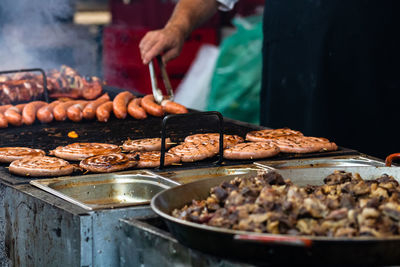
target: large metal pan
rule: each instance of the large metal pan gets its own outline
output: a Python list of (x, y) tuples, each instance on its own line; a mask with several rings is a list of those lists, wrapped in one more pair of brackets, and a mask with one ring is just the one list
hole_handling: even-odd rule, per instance
[[(366, 264), (392, 265), (400, 263), (400, 237), (376, 238), (367, 237), (347, 238), (317, 237), (306, 236), (302, 237), (285, 235), (263, 234), (225, 229), (198, 224), (178, 219), (169, 215), (176, 208), (180, 208), (189, 203), (194, 199), (204, 199), (208, 196), (210, 188), (216, 186), (225, 181), (232, 180), (233, 176), (226, 176), (197, 181), (166, 190), (158, 194), (152, 199), (151, 206), (154, 211), (165, 220), (172, 234), (183, 244), (191, 248), (197, 249), (217, 256), (231, 258), (259, 265), (278, 264)], [(285, 177), (290, 176), (294, 184), (321, 184), (324, 177), (339, 168), (312, 168), (307, 171), (303, 169), (298, 173), (294, 170), (277, 170)], [(371, 178), (376, 178), (385, 173), (400, 178), (400, 167), (348, 167), (339, 169), (359, 173), (362, 177)]]

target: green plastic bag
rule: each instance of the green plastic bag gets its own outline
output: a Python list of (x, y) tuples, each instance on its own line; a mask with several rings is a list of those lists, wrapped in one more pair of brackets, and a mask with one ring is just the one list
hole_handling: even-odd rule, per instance
[(211, 82), (211, 89), (208, 101), (207, 110), (218, 110), (226, 117), (252, 123), (259, 124), (259, 114), (262, 67), (262, 18), (258, 16), (257, 17), (239, 18), (235, 18), (233, 22), (237, 29), (235, 33), (224, 40), (220, 46), (220, 52)]

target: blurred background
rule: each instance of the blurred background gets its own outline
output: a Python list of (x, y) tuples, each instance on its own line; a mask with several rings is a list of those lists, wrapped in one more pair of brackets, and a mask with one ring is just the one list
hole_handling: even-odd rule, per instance
[[(147, 67), (142, 64), (138, 47), (139, 42), (147, 31), (163, 27), (170, 16), (177, 1), (173, 0), (48, 0), (44, 1), (34, 0), (0, 0), (0, 70), (39, 67), (46, 69), (58, 68), (63, 64), (73, 67), (82, 74), (102, 77), (108, 85), (123, 89), (134, 90), (144, 94), (151, 93), (151, 85)], [(173, 88), (179, 91), (177, 98), (181, 102), (190, 101), (190, 96), (197, 95), (193, 89), (188, 94), (187, 87), (193, 87), (193, 82), (200, 82), (189, 78), (183, 82), (191, 69), (193, 75), (198, 76), (199, 67), (203, 83), (198, 83), (197, 90), (203, 94), (201, 103), (194, 104), (193, 108), (202, 109), (212, 108), (209, 104), (209, 93), (217, 62), (220, 55), (220, 46), (224, 39), (236, 32), (231, 20), (235, 17), (258, 17), (263, 11), (264, 0), (240, 0), (233, 11), (227, 12), (219, 12), (211, 19), (191, 34), (184, 46), (180, 57), (168, 63), (167, 68)], [(204, 48), (200, 57), (199, 52)], [(197, 61), (197, 68), (193, 65)], [(221, 84), (218, 79), (216, 84)]]

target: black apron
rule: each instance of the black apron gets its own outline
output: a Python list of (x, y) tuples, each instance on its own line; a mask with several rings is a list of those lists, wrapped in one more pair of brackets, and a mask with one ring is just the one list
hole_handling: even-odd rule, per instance
[(361, 152), (383, 158), (390, 153), (400, 152), (398, 128), (400, 109), (400, 0), (266, 0), (264, 22), (263, 72), (261, 98), (261, 124), (272, 128), (287, 127), (303, 131), (306, 135), (326, 137), (334, 141), (340, 146), (356, 149)]

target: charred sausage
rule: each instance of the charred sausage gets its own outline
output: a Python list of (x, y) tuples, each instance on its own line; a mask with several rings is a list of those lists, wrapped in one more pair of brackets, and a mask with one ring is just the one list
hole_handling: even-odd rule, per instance
[(67, 109), (71, 106), (77, 103), (77, 101), (65, 101), (67, 102), (62, 102), (58, 104), (54, 107), (53, 112), (54, 118), (58, 121), (62, 121), (66, 120), (67, 116)]
[(4, 116), (5, 116), (9, 124), (16, 126), (21, 126), (22, 124), (22, 112), (26, 104), (22, 104), (15, 106), (11, 107), (4, 112)]
[(119, 93), (114, 99), (113, 104), (113, 109), (115, 116), (119, 119), (125, 119), (127, 115), (127, 106), (130, 100), (134, 98), (133, 94), (127, 91)]
[(50, 123), (54, 118), (53, 111), (54, 107), (60, 103), (60, 101), (56, 100), (49, 104), (42, 107), (38, 110), (36, 115), (40, 122), (45, 123)]
[(3, 113), (0, 113), (0, 128), (7, 128), (8, 126), (8, 122)]
[(37, 110), (46, 105), (47, 103), (43, 101), (34, 101), (25, 105), (25, 106), (22, 112), (22, 121), (24, 124), (29, 125), (33, 124), (36, 118), (36, 114)]
[(107, 122), (110, 116), (112, 111), (113, 111), (113, 102), (111, 101), (107, 101), (99, 106), (96, 111), (96, 114), (98, 121), (103, 122)]
[(146, 95), (141, 101), (141, 105), (148, 114), (159, 117), (163, 115), (163, 110), (161, 106), (156, 103), (155, 103), (153, 95)]
[(75, 122), (78, 122), (82, 120), (83, 116), (82, 112), (88, 102), (86, 101), (76, 101), (79, 103), (74, 104), (67, 109), (67, 117), (71, 120)]
[(182, 105), (172, 101), (168, 100), (163, 100), (161, 104), (162, 107), (165, 112), (173, 114), (181, 114), (188, 113), (188, 111), (186, 107)]
[(4, 113), (8, 108), (12, 107), (12, 105), (8, 104), (6, 105), (0, 106), (0, 113)]
[(83, 118), (88, 119), (94, 119), (96, 116), (96, 111), (99, 106), (104, 103), (110, 100), (110, 99), (107, 93), (106, 93), (97, 99), (93, 101), (89, 102), (83, 110)]
[(141, 106), (141, 98), (134, 98), (136, 99), (132, 99), (128, 105), (128, 113), (133, 117), (136, 119), (143, 119), (147, 118), (147, 115), (145, 111)]
[(2, 105), (4, 106), (0, 106), (0, 128), (7, 128), (8, 126), (8, 122), (6, 118), (3, 113), (9, 108), (13, 106), (11, 105)]

